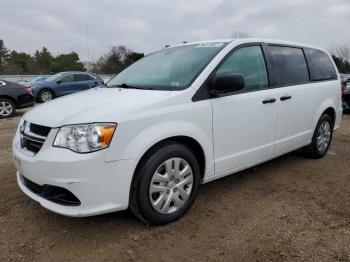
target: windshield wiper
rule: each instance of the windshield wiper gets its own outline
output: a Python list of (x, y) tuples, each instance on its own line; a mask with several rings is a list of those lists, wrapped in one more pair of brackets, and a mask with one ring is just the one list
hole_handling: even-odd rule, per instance
[(124, 83), (117, 85), (112, 85), (107, 87), (117, 87), (129, 89), (134, 89), (149, 90), (153, 90), (153, 88), (147, 87), (142, 87), (134, 86)]

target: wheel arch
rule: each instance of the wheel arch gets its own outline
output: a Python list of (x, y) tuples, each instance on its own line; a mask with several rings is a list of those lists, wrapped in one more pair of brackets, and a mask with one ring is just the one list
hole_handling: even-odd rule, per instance
[(13, 102), (16, 108), (18, 107), (18, 105), (17, 100), (13, 97), (6, 95), (0, 95), (0, 98), (4, 98), (9, 100)]
[(336, 121), (337, 116), (336, 112), (336, 108), (332, 100), (326, 100), (319, 108), (313, 122), (313, 130), (315, 129), (318, 122), (321, 116), (326, 113), (332, 118), (333, 122), (333, 128)]
[(334, 125), (336, 118), (336, 112), (334, 108), (333, 107), (329, 107), (325, 110), (324, 110), (322, 114), (320, 115), (327, 114), (331, 117), (333, 126), (334, 126)]
[(201, 176), (201, 180), (204, 176), (206, 167), (206, 162), (204, 149), (198, 141), (192, 137), (187, 136), (183, 135), (179, 135), (177, 136), (172, 136), (161, 140), (154, 144), (143, 153), (136, 166), (134, 173), (135, 176), (135, 174), (147, 155), (152, 151), (170, 142), (175, 142), (183, 145), (190, 149), (194, 154), (197, 160), (200, 167)]
[(178, 136), (173, 136), (165, 138), (157, 142), (147, 149), (140, 158), (136, 165), (136, 166), (133, 173), (130, 185), (129, 194), (129, 206), (130, 204), (130, 200), (132, 196), (132, 187), (136, 178), (136, 175), (145, 159), (149, 153), (159, 148), (168, 143), (172, 142), (176, 142), (184, 145), (190, 149), (191, 150), (192, 150), (199, 164), (200, 168), (201, 181), (204, 178), (206, 165), (205, 154), (204, 150), (200, 143), (195, 139), (192, 137), (184, 135), (176, 135)]

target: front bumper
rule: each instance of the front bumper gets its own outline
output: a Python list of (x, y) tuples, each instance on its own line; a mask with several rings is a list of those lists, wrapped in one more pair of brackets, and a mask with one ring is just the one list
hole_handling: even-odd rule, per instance
[[(57, 130), (52, 129), (49, 134), (43, 146), (37, 154), (33, 156), (20, 147), (20, 141), (18, 133), (14, 139), (12, 148), (14, 160), (17, 170), (17, 182), (24, 193), (39, 203), (47, 209), (60, 214), (68, 216), (90, 216), (127, 209), (129, 202), (129, 192), (134, 169), (136, 165), (135, 160), (121, 160), (109, 162), (105, 162), (105, 157), (107, 153), (108, 149), (88, 154), (78, 154), (66, 149), (56, 148), (52, 147), (52, 142)], [(48, 185), (62, 188), (67, 190), (79, 199), (81, 205), (75, 206), (71, 206), (62, 204), (58, 204), (45, 198), (29, 189), (23, 182), (21, 175), (27, 179), (41, 186)]]

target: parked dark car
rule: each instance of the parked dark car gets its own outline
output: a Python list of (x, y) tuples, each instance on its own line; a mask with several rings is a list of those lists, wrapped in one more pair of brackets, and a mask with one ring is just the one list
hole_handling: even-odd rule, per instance
[(0, 118), (7, 118), (12, 117), (15, 113), (16, 109), (26, 108), (34, 105), (34, 98), (31, 94), (31, 88), (25, 87), (19, 84), (18, 84), (3, 80), (0, 80)]
[(57, 97), (63, 96), (85, 90), (104, 84), (104, 81), (97, 75), (92, 73), (84, 72), (64, 72), (53, 75), (44, 81), (37, 83), (35, 83), (31, 86), (33, 95), (36, 99), (40, 103), (49, 101)]
[(341, 81), (342, 87), (342, 98), (343, 112), (346, 113), (350, 113), (350, 79), (348, 79), (344, 81), (343, 80)]

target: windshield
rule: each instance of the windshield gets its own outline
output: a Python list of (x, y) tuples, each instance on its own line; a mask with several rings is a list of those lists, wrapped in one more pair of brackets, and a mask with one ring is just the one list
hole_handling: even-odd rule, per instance
[(164, 49), (150, 54), (139, 60), (124, 70), (113, 78), (107, 83), (107, 87), (118, 87), (147, 89), (170, 90), (181, 90), (187, 88), (204, 68), (226, 44), (222, 42), (215, 42), (213, 43), (209, 43), (189, 45), (182, 46)]
[(65, 74), (62, 73), (58, 73), (56, 74), (51, 76), (44, 81), (50, 82), (54, 82), (55, 81), (63, 75)]

